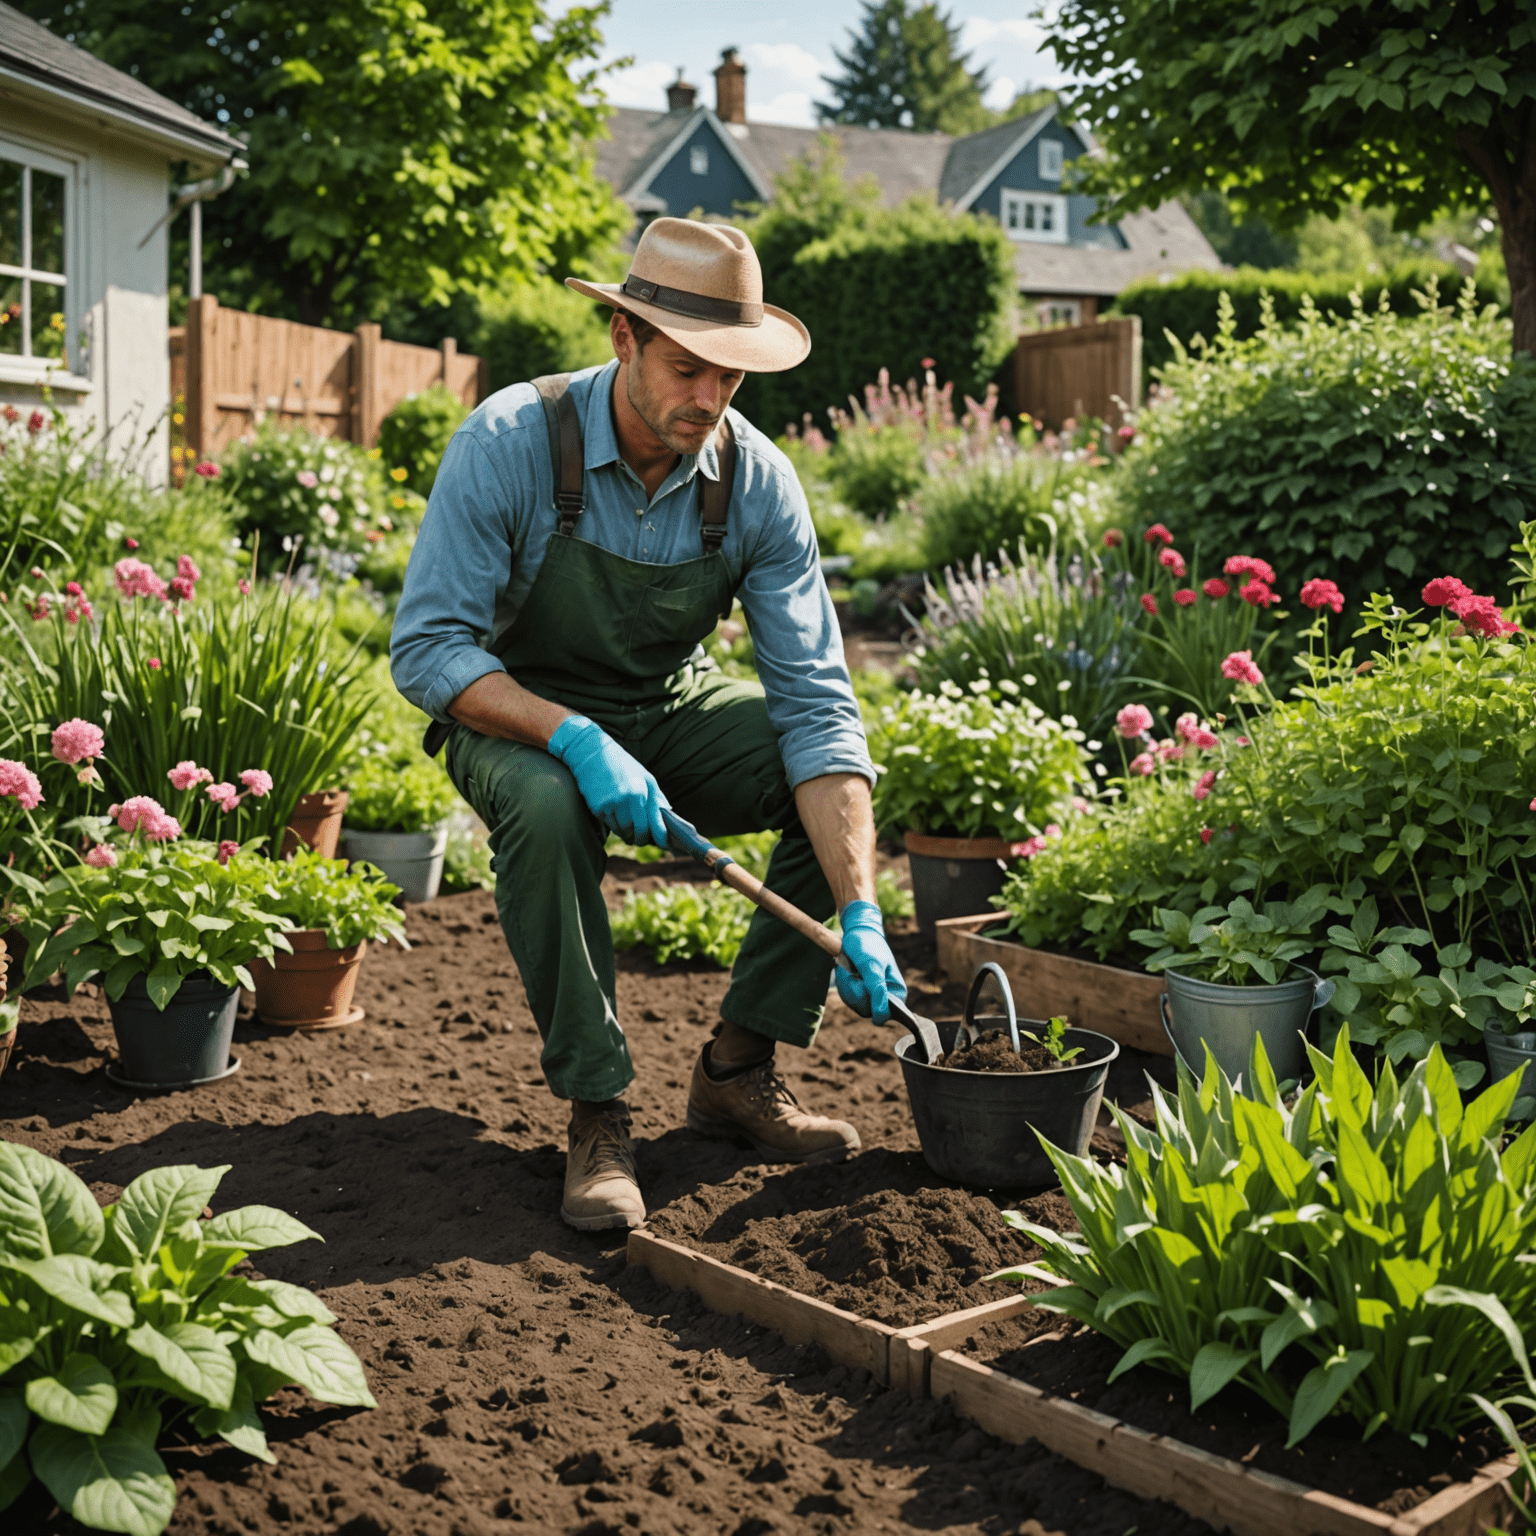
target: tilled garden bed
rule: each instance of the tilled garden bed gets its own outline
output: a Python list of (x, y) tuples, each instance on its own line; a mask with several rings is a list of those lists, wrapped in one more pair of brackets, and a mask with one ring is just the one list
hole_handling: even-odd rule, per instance
[[(536, 1035), (486, 894), (473, 893), (408, 910), (413, 951), (371, 954), (358, 989), (364, 1023), (310, 1039), (241, 1022), (238, 1075), (198, 1092), (135, 1099), (102, 1076), (112, 1033), (96, 989), (26, 999), (19, 1050), (0, 1082), (0, 1134), (64, 1159), (106, 1201), (143, 1170), (169, 1162), (230, 1163), (217, 1204), (271, 1203), (292, 1211), (327, 1239), (261, 1255), (264, 1273), (318, 1289), (363, 1361), (380, 1407), (371, 1411), (327, 1409), (284, 1391), (266, 1411), (278, 1465), (269, 1468), (216, 1445), (167, 1450), (181, 1495), (172, 1530), (187, 1536), (258, 1532), (470, 1536), (499, 1531), (747, 1533), (903, 1529), (1109, 1536), (1191, 1536), (1208, 1528), (1168, 1506), (1137, 1500), (1036, 1446), (1006, 1446), (935, 1402), (917, 1402), (758, 1327), (717, 1315), (624, 1262), (624, 1232), (577, 1235), (558, 1221), (566, 1112), (541, 1083)], [(804, 1189), (800, 1212), (837, 1210), (837, 1170), (814, 1170), (803, 1185), (682, 1128), (688, 1077), (727, 984), (722, 972), (685, 965), (657, 969), (636, 955), (620, 957), (619, 1008), (633, 1041), (640, 1075), (631, 1096), (647, 1197), (663, 1222), (692, 1200), (724, 1219), (730, 1190)], [(920, 1163), (889, 1034), (835, 1007), (815, 1048), (784, 1055), (792, 1086), (808, 1106), (855, 1120), (869, 1152), (843, 1170), (849, 1203), (873, 1199), (871, 1214), (918, 1213), (940, 1187)], [(841, 1268), (804, 1242), (796, 1253), (823, 1266), (828, 1284), (861, 1288), (882, 1262), (899, 1277), (904, 1259), (854, 1250), (845, 1221)], [(1018, 1202), (957, 1194), (949, 1215), (970, 1213), (970, 1275), (1018, 1241), (999, 1228), (986, 1252), (987, 1208)], [(923, 977), (924, 950), (910, 934), (896, 942), (926, 1012), (954, 1016), (959, 997)], [(6, 1515), (11, 1529), (46, 1532), (72, 1529), (36, 1486)], [(795, 1200), (785, 1198), (767, 1219), (795, 1221)]]

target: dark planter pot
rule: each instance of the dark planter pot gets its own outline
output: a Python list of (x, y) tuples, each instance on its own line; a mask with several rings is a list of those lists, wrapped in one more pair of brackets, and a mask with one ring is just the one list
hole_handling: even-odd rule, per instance
[(1006, 840), (943, 838), (908, 832), (904, 836), (911, 872), (916, 921), (923, 934), (933, 937), (936, 921), (986, 912), (991, 908), (990, 898), (1001, 893), (1007, 877), (1011, 845)]
[(231, 1072), (230, 1051), (239, 997), (239, 987), (226, 988), (204, 972), (188, 976), (162, 1013), (149, 997), (143, 975), (132, 978), (120, 999), (108, 1003), (119, 1052), (117, 1068), (109, 1074), (124, 1085), (153, 1088), (195, 1087)]
[(276, 951), (271, 962), (258, 958), (249, 965), (255, 985), (256, 1011), (263, 1023), (306, 1031), (333, 1029), (356, 1023), (364, 1017), (363, 1010), (352, 1005), (360, 965), (367, 948), (366, 942), (343, 949), (330, 949), (323, 930), (300, 930), (285, 934), (294, 952)]

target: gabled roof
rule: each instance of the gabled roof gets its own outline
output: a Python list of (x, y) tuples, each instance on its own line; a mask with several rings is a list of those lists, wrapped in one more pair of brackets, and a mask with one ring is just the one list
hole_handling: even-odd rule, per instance
[[(622, 199), (629, 202), (645, 197), (651, 181), (702, 125), (707, 125), (753, 187), (759, 199), (765, 201), (771, 196), (771, 179), (763, 176), (742, 151), (735, 136), (707, 106), (683, 111), (649, 114), (629, 109), (616, 109), (629, 117), (647, 120), (620, 125), (610, 121), (611, 141), (598, 147), (597, 168), (608, 179)], [(617, 171), (617, 175), (607, 175), (604, 152)]]
[(967, 210), (973, 201), (1056, 114), (1056, 106), (1051, 104), (1033, 113), (953, 141), (939, 186), (939, 201), (952, 202), (957, 212)]
[(124, 135), (156, 144), (177, 159), (185, 158), (204, 166), (221, 165), (244, 154), (244, 144), (127, 74), (108, 65), (0, 0), (0, 95), (40, 102), (73, 116), (85, 115), (108, 122)]
[(1184, 206), (1171, 200), (1156, 209), (1120, 214), (1112, 221), (1126, 242), (1127, 249), (1020, 242), (1016, 249), (1015, 266), (1019, 290), (1025, 294), (1112, 297), (1140, 278), (1197, 269), (1220, 270), (1221, 262)]

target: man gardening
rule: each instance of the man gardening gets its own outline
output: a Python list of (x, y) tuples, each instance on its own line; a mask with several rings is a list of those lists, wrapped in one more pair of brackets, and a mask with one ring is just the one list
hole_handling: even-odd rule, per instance
[[(761, 269), (748, 238), (735, 228), (662, 218), (645, 230), (624, 285), (567, 284), (612, 306), (610, 365), (497, 392), (471, 415), (447, 448), (409, 567), (390, 646), (395, 684), (447, 732), (447, 772), (490, 829), (500, 919), (543, 1040), (542, 1067), (554, 1093), (573, 1102), (562, 1217), (580, 1230), (639, 1225), (645, 1217), (623, 1096), (634, 1071), (615, 1005), (614, 958), (602, 885), (608, 831), (631, 843), (667, 845), (663, 806), (715, 836), (780, 829), (765, 884), (819, 921), (839, 913), (849, 970), (837, 969), (838, 992), (851, 1007), (884, 1023), (890, 998), (906, 996), (876, 905), (869, 757), (806, 502), (790, 463), (728, 403), (747, 373), (788, 370), (806, 357), (811, 339), (795, 317), (762, 302)], [(861, 1146), (853, 1126), (805, 1112), (775, 1072), (775, 1043), (811, 1044), (829, 986), (826, 954), (760, 910), (753, 915), (713, 1037), (703, 1046), (690, 1083), (687, 1124), (703, 1135), (744, 1139), (772, 1161), (819, 1162), (845, 1158)], [(699, 647), (738, 596), (751, 629), (761, 685), (722, 677)]]

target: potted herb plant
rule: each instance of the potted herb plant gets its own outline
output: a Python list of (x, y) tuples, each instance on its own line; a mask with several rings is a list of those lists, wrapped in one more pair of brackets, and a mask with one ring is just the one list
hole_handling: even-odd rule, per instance
[[(107, 1074), (127, 1086), (161, 1089), (196, 1086), (233, 1073), (230, 1050), (240, 985), (251, 986), (250, 962), (288, 947), (284, 919), (270, 908), (263, 880), (247, 860), (233, 858), (239, 845), (179, 841), (180, 827), (153, 799), (139, 795), (111, 809), (118, 831), (92, 848), (81, 865), (60, 869), (24, 909), (30, 959), (24, 990), (61, 969), (68, 995), (83, 981), (100, 973), (117, 1040), (120, 1061)], [(82, 818), (88, 827), (106, 828), (99, 818)]]
[(881, 710), (868, 735), (877, 773), (873, 802), (878, 826), (902, 833), (911, 863), (913, 893), (919, 927), (931, 936), (937, 920), (985, 912), (1004, 886), (1009, 859), (1019, 857), (1072, 813), (1075, 791), (1089, 779), (1080, 733), (1070, 716), (1057, 722), (1027, 700), (1016, 699), (1017, 686), (1004, 680), (995, 698), (984, 678), (965, 690), (946, 680), (935, 694), (912, 693)]
[(434, 900), (440, 884), (448, 835), (447, 819), (460, 801), (447, 774), (436, 762), (419, 759), (403, 767), (383, 756), (365, 759), (352, 776), (346, 826), (346, 855), (373, 864), (398, 886), (408, 901)]
[(1225, 907), (1207, 906), (1191, 915), (1174, 909), (1156, 909), (1157, 928), (1135, 930), (1130, 937), (1147, 946), (1159, 946), (1144, 964), (1147, 971), (1163, 973), (1168, 988), (1162, 1000), (1164, 1026), (1180, 1058), (1195, 1071), (1204, 1062), (1206, 1046), (1227, 1076), (1236, 1079), (1247, 1069), (1254, 1035), (1262, 1036), (1266, 1054), (1281, 1081), (1298, 1078), (1306, 1064), (1303, 1034), (1313, 1012), (1328, 1003), (1336, 986), (1297, 962), (1316, 947), (1311, 932), (1330, 904), (1329, 886), (1316, 885), (1292, 902), (1272, 901), (1260, 912), (1241, 896)]
[(303, 847), (287, 859), (273, 864), (245, 854), (254, 864), (263, 863), (269, 906), (286, 922), (288, 951), (251, 962), (257, 1013), (264, 1023), (302, 1030), (334, 1029), (360, 1021), (364, 1013), (352, 1003), (358, 972), (369, 942), (391, 938), (408, 948), (403, 927), (394, 899), (399, 889), (370, 865), (329, 859)]

